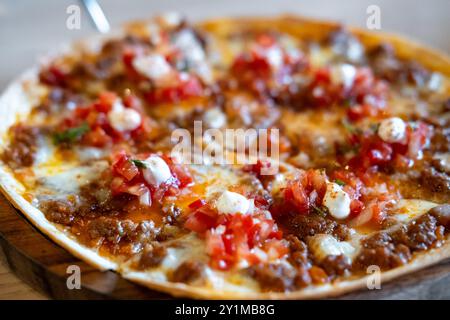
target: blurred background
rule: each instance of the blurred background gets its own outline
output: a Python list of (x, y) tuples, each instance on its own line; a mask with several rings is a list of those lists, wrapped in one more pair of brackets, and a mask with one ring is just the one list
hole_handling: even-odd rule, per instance
[[(192, 20), (229, 15), (272, 15), (282, 13), (289, 13), (335, 20), (365, 28), (368, 15), (366, 11), (368, 6), (377, 5), (381, 11), (381, 30), (403, 34), (450, 53), (450, 0), (314, 0), (126, 0), (99, 0), (113, 28), (128, 20), (148, 17), (164, 11), (180, 11)], [(69, 30), (66, 26), (66, 21), (69, 15), (66, 11), (70, 5), (80, 5), (79, 0), (18, 0), (0, 0), (0, 91), (20, 72), (35, 63), (37, 57), (65, 41), (82, 37), (96, 32), (86, 12), (81, 10), (81, 28), (77, 30)]]

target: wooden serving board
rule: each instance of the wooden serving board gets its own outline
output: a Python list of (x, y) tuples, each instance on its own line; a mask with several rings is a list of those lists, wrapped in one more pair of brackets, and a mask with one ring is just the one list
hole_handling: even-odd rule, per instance
[[(20, 278), (32, 287), (50, 298), (61, 299), (170, 299), (169, 295), (150, 290), (125, 280), (112, 271), (100, 272), (72, 255), (54, 243), (28, 222), (20, 212), (14, 209), (0, 193), (0, 243), (10, 269)], [(342, 296), (340, 299), (450, 299), (450, 259), (439, 264), (411, 275), (402, 277), (390, 283), (382, 284), (382, 290), (364, 290)], [(78, 265), (81, 270), (81, 289), (68, 290), (66, 282), (69, 275), (66, 271), (69, 265)]]

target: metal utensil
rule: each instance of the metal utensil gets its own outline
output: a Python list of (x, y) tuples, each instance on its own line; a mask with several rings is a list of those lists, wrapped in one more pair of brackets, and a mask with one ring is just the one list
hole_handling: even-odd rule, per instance
[(99, 32), (103, 33), (107, 33), (110, 29), (110, 25), (102, 9), (97, 0), (81, 0), (81, 1), (88, 13), (94, 25)]

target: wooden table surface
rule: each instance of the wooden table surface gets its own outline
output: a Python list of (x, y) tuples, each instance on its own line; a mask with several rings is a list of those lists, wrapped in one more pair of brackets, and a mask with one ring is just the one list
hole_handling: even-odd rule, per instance
[(41, 294), (30, 287), (14, 275), (9, 269), (2, 250), (0, 246), (0, 300), (11, 299), (37, 299), (41, 300), (47, 298)]
[[(158, 12), (175, 10), (186, 13), (190, 18), (197, 19), (222, 15), (258, 15), (282, 13), (288, 12), (343, 21), (355, 25), (364, 26), (367, 17), (366, 12), (367, 5), (376, 4), (381, 8), (383, 31), (391, 31), (406, 34), (447, 52), (450, 50), (447, 31), (450, 24), (447, 13), (450, 8), (450, 2), (446, 0), (431, 0), (428, 7), (422, 7), (422, 0), (349, 0), (345, 1), (333, 0), (300, 1), (292, 0), (268, 0), (264, 6), (259, 5), (259, 0), (251, 0), (244, 2), (237, 0), (218, 0), (214, 1), (190, 0), (179, 1), (175, 0), (159, 1), (133, 0), (127, 1), (126, 10), (122, 10), (124, 4), (121, 0), (100, 1), (112, 24), (116, 26), (126, 20), (148, 17)], [(66, 8), (76, 2), (69, 0), (56, 1), (44, 0), (38, 2), (0, 1), (0, 36), (3, 60), (8, 62), (0, 63), (0, 91), (18, 74), (35, 62), (37, 57), (63, 41), (81, 37), (94, 32), (85, 14), (82, 14), (82, 26), (80, 30), (69, 30), (64, 26), (67, 17)], [(8, 269), (3, 253), (0, 247), (0, 299), (45, 299), (45, 297), (25, 284)], [(53, 12), (43, 19), (35, 12)], [(398, 15), (406, 9), (408, 14)], [(230, 5), (231, 1), (237, 5)]]

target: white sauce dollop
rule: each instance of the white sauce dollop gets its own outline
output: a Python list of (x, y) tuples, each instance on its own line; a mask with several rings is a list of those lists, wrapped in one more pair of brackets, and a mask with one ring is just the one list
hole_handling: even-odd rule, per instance
[(207, 128), (212, 128), (217, 129), (222, 127), (226, 124), (227, 118), (226, 120), (226, 115), (218, 108), (214, 108), (207, 110), (203, 116), (203, 121), (204, 119)]
[(342, 64), (331, 67), (330, 72), (331, 79), (332, 83), (336, 84), (337, 85), (343, 85), (345, 89), (349, 89), (352, 87), (356, 77), (356, 73), (357, 73), (356, 69), (353, 65), (347, 64)]
[(152, 80), (156, 81), (165, 77), (171, 74), (172, 70), (170, 65), (162, 55), (156, 54), (149, 54), (151, 55), (139, 56), (133, 59), (132, 64), (136, 71), (147, 77)]
[(140, 125), (142, 120), (140, 114), (136, 110), (129, 108), (124, 107), (120, 100), (116, 100), (113, 106), (111, 111), (108, 112), (107, 117), (110, 124), (114, 129), (120, 132), (136, 130)]
[(144, 161), (146, 167), (143, 171), (144, 178), (150, 185), (158, 186), (168, 181), (172, 176), (170, 169), (166, 162), (160, 157), (156, 155), (152, 155)]
[(331, 215), (332, 216), (337, 219), (345, 219), (350, 213), (350, 206), (351, 200), (348, 194), (337, 184), (332, 182), (328, 182), (326, 192), (323, 200), (323, 204), (328, 208)]
[(176, 27), (180, 25), (183, 20), (183, 16), (178, 12), (172, 11), (168, 11), (170, 12), (166, 12), (160, 15), (159, 18), (163, 25), (170, 27)]
[(406, 123), (401, 119), (397, 117), (393, 117), (383, 120), (380, 124), (378, 130), (378, 134), (381, 139), (389, 143), (393, 143), (400, 142), (405, 138), (406, 134)]
[(237, 213), (246, 214), (249, 210), (251, 206), (251, 202), (247, 198), (240, 194), (233, 192), (228, 191), (224, 191), (221, 195), (217, 200), (216, 205), (217, 210), (221, 213), (226, 214), (233, 214)]

